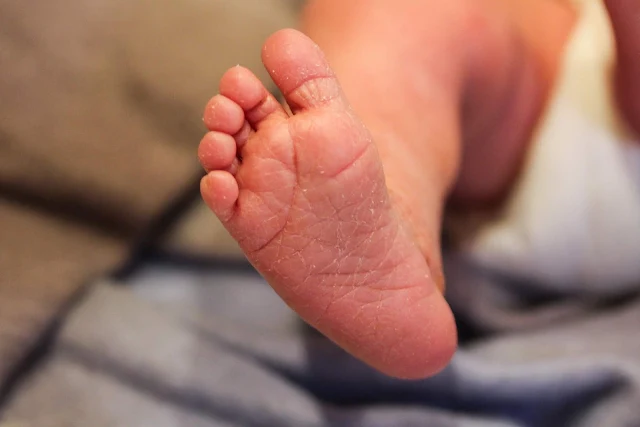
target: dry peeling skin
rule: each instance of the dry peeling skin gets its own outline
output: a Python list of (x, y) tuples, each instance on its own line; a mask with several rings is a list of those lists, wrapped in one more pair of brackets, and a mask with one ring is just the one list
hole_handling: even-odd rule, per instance
[[(381, 163), (369, 132), (353, 113), (320, 49), (301, 33), (285, 30), (275, 34), (264, 44), (263, 61), (294, 114), (290, 116), (247, 69), (235, 67), (223, 76), (220, 85), (221, 95), (213, 98), (205, 112), (205, 121), (212, 132), (204, 138), (200, 148), (200, 158), (208, 172), (202, 183), (202, 193), (206, 202), (236, 239), (251, 261), (284, 300), (307, 321), (353, 354), (388, 374), (403, 377), (421, 377), (435, 373), (447, 363), (456, 346), (454, 322), (448, 307), (433, 281), (425, 259), (410, 237), (390, 204)], [(215, 144), (227, 144), (234, 135), (237, 147), (224, 165), (211, 157)], [(221, 129), (217, 115), (234, 116), (225, 123), (236, 123), (235, 129)], [(238, 137), (245, 119), (253, 129), (245, 141)], [(242, 160), (235, 175), (227, 170), (238, 155)], [(230, 106), (229, 99), (241, 108)]]

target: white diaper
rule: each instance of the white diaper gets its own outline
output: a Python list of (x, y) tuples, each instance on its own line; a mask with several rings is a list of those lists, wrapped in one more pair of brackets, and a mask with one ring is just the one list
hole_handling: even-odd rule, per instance
[(501, 272), (537, 282), (542, 285), (568, 291), (617, 292), (640, 286), (640, 144), (624, 129), (616, 109), (611, 91), (610, 74), (614, 56), (613, 37), (603, 1), (586, 1), (581, 7), (581, 18), (571, 40), (556, 92), (532, 146), (526, 168), (500, 219), (487, 224), (462, 249), (479, 264)]

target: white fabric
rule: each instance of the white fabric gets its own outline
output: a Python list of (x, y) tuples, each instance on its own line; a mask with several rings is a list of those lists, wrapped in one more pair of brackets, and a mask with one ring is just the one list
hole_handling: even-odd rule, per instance
[(564, 291), (619, 292), (640, 285), (640, 146), (623, 127), (616, 111), (610, 84), (610, 73), (614, 57), (614, 40), (605, 8), (601, 1), (587, 1), (581, 7), (581, 17), (568, 47), (564, 67), (552, 102), (531, 149), (525, 171), (501, 218), (483, 227), (465, 249), (474, 260), (487, 267)]

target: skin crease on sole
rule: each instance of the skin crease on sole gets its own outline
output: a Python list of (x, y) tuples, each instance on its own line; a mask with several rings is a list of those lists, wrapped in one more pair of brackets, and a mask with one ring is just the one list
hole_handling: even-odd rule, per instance
[(447, 364), (456, 348), (455, 325), (449, 307), (433, 281), (426, 261), (390, 203), (381, 162), (369, 132), (353, 112), (322, 52), (309, 38), (294, 30), (282, 30), (268, 39), (263, 50), (263, 61), (273, 80), (284, 95), (293, 114), (289, 116), (252, 73), (241, 67), (231, 68), (220, 81), (220, 94), (211, 100), (205, 111), (205, 122), (210, 130), (200, 145), (199, 157), (208, 173), (201, 185), (203, 198), (237, 240), (249, 259), (278, 293), (301, 317), (355, 356), (383, 372), (400, 378), (420, 378), (433, 375)]

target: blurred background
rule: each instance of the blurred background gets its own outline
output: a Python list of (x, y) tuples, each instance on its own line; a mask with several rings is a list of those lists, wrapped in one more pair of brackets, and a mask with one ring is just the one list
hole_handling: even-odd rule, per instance
[[(206, 256), (213, 254), (236, 255), (236, 248), (211, 214), (200, 205), (195, 188), (201, 174), (196, 157), (196, 147), (205, 130), (200, 118), (206, 102), (217, 90), (217, 82), (226, 68), (240, 63), (254, 70), (263, 79), (266, 75), (260, 63), (260, 47), (265, 38), (277, 29), (295, 25), (300, 0), (61, 0), (38, 2), (2, 0), (0, 4), (0, 276), (0, 378), (32, 337), (85, 281), (120, 265), (137, 245), (160, 245)], [(180, 224), (162, 220), (172, 208), (188, 211)]]

